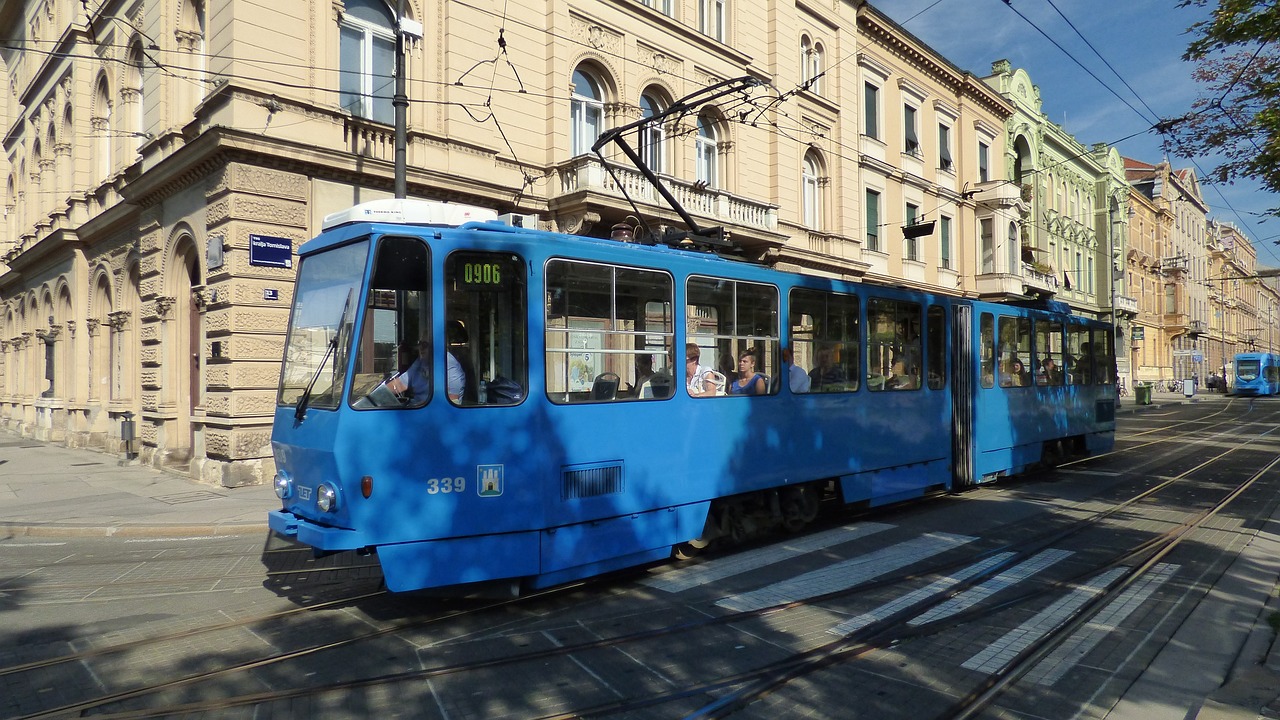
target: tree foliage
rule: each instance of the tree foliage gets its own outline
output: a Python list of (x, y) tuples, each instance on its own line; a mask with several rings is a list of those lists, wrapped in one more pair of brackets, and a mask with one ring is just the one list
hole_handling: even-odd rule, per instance
[[(1165, 150), (1185, 157), (1218, 156), (1223, 160), (1210, 174), (1214, 181), (1229, 183), (1241, 179), (1256, 179), (1272, 192), (1280, 192), (1280, 8), (1274, 0), (1218, 0), (1210, 18), (1188, 28), (1193, 38), (1183, 58), (1199, 65), (1192, 75), (1205, 89), (1185, 117), (1163, 122), (1157, 128), (1164, 133)], [(1180, 6), (1206, 7), (1212, 0), (1182, 0)], [(1268, 211), (1280, 217), (1280, 207)]]

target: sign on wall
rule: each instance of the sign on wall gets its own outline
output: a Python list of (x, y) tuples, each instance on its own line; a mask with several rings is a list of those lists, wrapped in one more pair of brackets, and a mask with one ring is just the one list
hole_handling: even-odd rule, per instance
[(292, 268), (292, 241), (287, 238), (250, 234), (250, 265), (288, 268)]

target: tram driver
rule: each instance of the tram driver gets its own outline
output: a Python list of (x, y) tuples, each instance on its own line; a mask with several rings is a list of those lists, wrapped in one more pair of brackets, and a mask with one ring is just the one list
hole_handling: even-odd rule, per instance
[[(446, 354), (446, 390), (451, 402), (459, 404), (474, 384), (469, 381), (467, 365), (461, 361), (466, 355), (467, 333), (461, 322), (454, 320), (446, 327), (446, 340), (449, 348)], [(398, 394), (412, 398), (415, 404), (421, 404), (428, 396), (430, 385), (430, 341), (424, 338), (418, 342), (418, 356), (406, 369), (387, 381), (387, 387)], [(473, 403), (475, 398), (469, 398)]]
[(398, 374), (387, 382), (387, 387), (399, 395), (407, 394), (420, 402), (426, 398), (430, 385), (430, 378), (429, 374), (430, 362), (429, 354), (430, 344), (428, 340), (424, 338), (418, 342), (418, 355), (404, 371)]

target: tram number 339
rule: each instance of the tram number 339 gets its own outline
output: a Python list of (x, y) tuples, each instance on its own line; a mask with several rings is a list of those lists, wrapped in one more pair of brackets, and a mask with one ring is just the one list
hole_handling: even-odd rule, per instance
[(466, 481), (464, 477), (457, 477), (455, 478), (431, 478), (427, 480), (427, 494), (433, 495), (437, 494), (460, 493), (465, 491), (466, 485)]

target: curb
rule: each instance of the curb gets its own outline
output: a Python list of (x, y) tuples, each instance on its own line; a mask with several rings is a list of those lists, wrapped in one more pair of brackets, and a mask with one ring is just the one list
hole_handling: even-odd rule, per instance
[(270, 531), (267, 523), (241, 523), (202, 525), (182, 524), (78, 525), (54, 524), (26, 524), (10, 522), (0, 522), (0, 538), (29, 537), (185, 537), (231, 536), (264, 534)]

